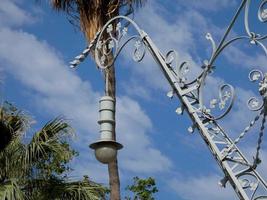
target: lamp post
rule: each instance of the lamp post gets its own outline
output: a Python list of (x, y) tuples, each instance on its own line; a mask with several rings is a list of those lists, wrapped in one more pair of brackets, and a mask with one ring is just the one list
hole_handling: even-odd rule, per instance
[[(248, 21), (251, 0), (242, 0), (226, 31), (221, 40), (217, 45), (210, 33), (206, 34), (206, 39), (211, 43), (212, 49), (212, 53), (209, 59), (203, 62), (201, 73), (192, 81), (188, 82), (186, 76), (189, 71), (187, 63), (183, 62), (179, 65), (177, 54), (174, 50), (169, 51), (166, 55), (163, 55), (148, 35), (132, 20), (124, 16), (118, 16), (110, 20), (106, 24), (89, 46), (84, 52), (89, 52), (93, 47), (95, 54), (94, 58), (98, 66), (101, 70), (108, 69), (116, 60), (118, 56), (125, 46), (132, 41), (134, 41), (133, 59), (138, 62), (143, 59), (147, 49), (153, 57), (172, 88), (172, 91), (168, 93), (169, 97), (177, 96), (181, 103), (181, 107), (177, 108), (177, 114), (182, 114), (186, 111), (194, 124), (188, 130), (192, 132), (197, 129), (220, 167), (225, 176), (219, 183), (220, 186), (225, 187), (226, 183), (230, 183), (240, 200), (267, 200), (267, 184), (260, 174), (257, 170), (257, 166), (261, 163), (260, 152), (262, 145), (267, 113), (267, 75), (256, 69), (252, 70), (249, 74), (249, 80), (253, 82), (259, 82), (259, 91), (260, 98), (251, 97), (248, 101), (248, 107), (251, 111), (258, 112), (257, 116), (244, 129), (238, 137), (234, 139), (230, 138), (224, 129), (219, 125), (218, 121), (223, 118), (231, 111), (235, 98), (235, 91), (233, 86), (229, 84), (223, 84), (219, 89), (219, 94), (218, 98), (212, 99), (209, 105), (205, 105), (203, 92), (207, 78), (214, 69), (214, 63), (221, 54), (224, 51), (232, 44), (237, 41), (245, 41), (262, 49), (267, 57), (267, 47), (263, 44), (267, 39), (267, 35), (257, 34), (250, 29), (249, 20)], [(100, 103), (100, 121), (99, 119), (101, 137), (100, 141), (91, 145), (92, 149), (96, 149), (96, 155), (97, 159), (104, 163), (108, 162), (122, 146), (110, 137), (110, 128), (114, 122), (112, 117), (105, 118), (101, 116), (102, 112), (107, 116), (112, 116), (112, 99), (105, 97), (103, 102), (109, 102), (110, 107), (102, 105), (102, 101)], [(246, 135), (254, 126), (262, 117), (254, 161), (251, 163), (238, 147), (239, 142), (244, 139)], [(230, 37), (230, 33), (240, 17), (243, 11), (246, 34)], [(261, 0), (258, 10), (258, 15), (259, 21), (263, 23), (267, 22), (267, 0)], [(88, 54), (83, 53), (71, 62), (72, 67), (76, 67)], [(133, 27), (133, 31), (129, 32), (129, 27)], [(112, 61), (109, 60), (111, 53), (113, 57)], [(215, 109), (221, 112), (216, 115)]]

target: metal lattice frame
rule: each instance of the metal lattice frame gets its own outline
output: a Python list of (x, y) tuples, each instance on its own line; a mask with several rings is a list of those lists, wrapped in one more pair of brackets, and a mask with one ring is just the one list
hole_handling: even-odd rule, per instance
[[(250, 30), (249, 21), (249, 12), (251, 0), (242, 0), (239, 7), (223, 37), (217, 46), (210, 33), (205, 36), (211, 43), (213, 51), (209, 60), (204, 62), (202, 67), (203, 71), (192, 82), (187, 82), (188, 64), (185, 62), (178, 66), (177, 57), (177, 53), (173, 50), (169, 51), (165, 57), (146, 33), (138, 27), (136, 23), (127, 17), (123, 16), (118, 16), (108, 21), (101, 31), (97, 33), (96, 37), (85, 51), (71, 62), (72, 67), (76, 67), (81, 62), (82, 62), (93, 47), (95, 53), (94, 57), (96, 62), (100, 69), (104, 71), (113, 64), (125, 45), (134, 40), (135, 48), (133, 54), (133, 59), (138, 62), (143, 59), (147, 49), (158, 64), (173, 90), (167, 94), (170, 98), (175, 94), (180, 100), (182, 106), (175, 111), (179, 114), (183, 114), (186, 110), (192, 120), (193, 124), (188, 130), (192, 133), (196, 127), (226, 176), (220, 182), (221, 186), (225, 187), (226, 183), (230, 183), (241, 200), (267, 200), (267, 184), (256, 170), (261, 161), (259, 157), (263, 138), (267, 111), (267, 74), (263, 74), (259, 69), (252, 70), (249, 74), (249, 80), (253, 82), (259, 81), (259, 92), (262, 98), (260, 100), (254, 97), (248, 100), (248, 106), (250, 110), (260, 112), (236, 139), (232, 140), (218, 123), (218, 121), (228, 114), (232, 107), (235, 97), (234, 89), (230, 84), (225, 84), (220, 87), (219, 98), (210, 100), (210, 106), (205, 106), (202, 94), (206, 79), (214, 68), (213, 64), (221, 53), (230, 45), (235, 42), (241, 40), (245, 40), (260, 47), (267, 56), (267, 49), (263, 42), (267, 40), (267, 35), (256, 34)], [(262, 116), (262, 119), (258, 142), (256, 149), (256, 153), (253, 164), (245, 157), (237, 146), (238, 142), (244, 137)], [(244, 16), (246, 35), (239, 36), (229, 39), (229, 34), (243, 11)], [(258, 17), (261, 22), (267, 22), (267, 0), (262, 0), (258, 10)], [(128, 29), (130, 25), (134, 27), (136, 35), (129, 34)], [(222, 113), (217, 116), (212, 114), (214, 109), (219, 109)], [(114, 59), (110, 61), (109, 54), (112, 54)]]

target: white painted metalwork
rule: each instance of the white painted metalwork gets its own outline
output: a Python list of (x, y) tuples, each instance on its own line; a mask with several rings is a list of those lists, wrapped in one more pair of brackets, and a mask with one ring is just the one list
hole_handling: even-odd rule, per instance
[(98, 122), (100, 126), (100, 140), (90, 145), (90, 149), (91, 148), (95, 150), (95, 155), (98, 160), (103, 163), (106, 164), (110, 162), (116, 158), (117, 154), (117, 150), (121, 149), (122, 145), (114, 140), (113, 135), (114, 128), (115, 124), (115, 102), (113, 98), (109, 96), (105, 96), (100, 99), (99, 104), (99, 118), (100, 118)]
[[(137, 25), (134, 21), (124, 16), (118, 16), (110, 20), (106, 24), (89, 46), (94, 46), (94, 58), (99, 68), (103, 70), (113, 65), (124, 46), (131, 42), (134, 42), (133, 59), (138, 62), (143, 59), (147, 50), (148, 50), (158, 64), (173, 90), (166, 95), (172, 99), (175, 94), (181, 102), (181, 107), (176, 110), (177, 114), (183, 114), (185, 110), (192, 120), (193, 124), (187, 131), (192, 132), (197, 129), (224, 173), (225, 177), (220, 181), (220, 185), (224, 187), (229, 182), (241, 200), (267, 200), (267, 186), (266, 182), (257, 171), (257, 167), (260, 163), (260, 152), (263, 139), (267, 110), (267, 75), (257, 69), (253, 70), (249, 73), (249, 80), (253, 82), (259, 82), (259, 89), (260, 99), (253, 97), (248, 100), (248, 109), (259, 113), (236, 139), (232, 140), (218, 123), (218, 121), (227, 115), (232, 108), (235, 98), (234, 87), (228, 84), (224, 84), (220, 87), (218, 98), (210, 100), (210, 105), (205, 105), (203, 91), (206, 79), (214, 69), (214, 63), (220, 54), (234, 42), (242, 40), (247, 41), (251, 44), (260, 47), (267, 56), (267, 49), (263, 42), (267, 40), (267, 35), (263, 35), (252, 32), (249, 23), (249, 13), (251, 0), (242, 0), (242, 1), (220, 42), (217, 45), (210, 33), (206, 35), (207, 40), (210, 41), (212, 48), (212, 53), (209, 60), (205, 61), (202, 66), (203, 70), (193, 81), (189, 82), (186, 77), (189, 71), (188, 63), (183, 62), (179, 65), (177, 53), (173, 50), (169, 51), (165, 57), (146, 33), (141, 29)], [(246, 158), (237, 146), (238, 142), (243, 139), (260, 118), (262, 118), (256, 150), (253, 164)], [(229, 39), (229, 34), (243, 11), (246, 34)], [(267, 0), (262, 0), (258, 10), (258, 17), (261, 23), (267, 22)], [(130, 26), (134, 27), (136, 35), (128, 31)], [(220, 110), (220, 114), (214, 114), (214, 109)], [(111, 54), (113, 59), (109, 59)]]

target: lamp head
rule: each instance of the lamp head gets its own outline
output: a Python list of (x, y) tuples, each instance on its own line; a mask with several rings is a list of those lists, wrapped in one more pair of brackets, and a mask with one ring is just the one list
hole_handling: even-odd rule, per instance
[(95, 156), (98, 161), (104, 164), (107, 164), (111, 162), (116, 159), (117, 154), (117, 150), (121, 149), (123, 146), (119, 143), (112, 140), (108, 140), (110, 141), (99, 141), (91, 144), (89, 147), (95, 150)]

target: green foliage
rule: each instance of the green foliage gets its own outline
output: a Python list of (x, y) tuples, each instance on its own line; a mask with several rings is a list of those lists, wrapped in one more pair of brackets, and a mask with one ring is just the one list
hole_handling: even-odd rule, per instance
[(0, 184), (0, 199), (3, 200), (15, 199), (14, 200), (26, 199), (24, 194), (20, 188), (20, 187), (14, 179), (11, 179), (5, 182)]
[(29, 123), (29, 118), (13, 106), (9, 104), (0, 107), (0, 120), (4, 125), (4, 129), (0, 126), (1, 133), (0, 138), (3, 134), (2, 130), (12, 134), (7, 142), (1, 146), (5, 147), (0, 152), (0, 200), (48, 200), (95, 200), (104, 199), (107, 190), (102, 186), (87, 179), (80, 181), (69, 181), (67, 174), (71, 169), (67, 165), (77, 153), (69, 146), (68, 139), (73, 135), (73, 131), (69, 124), (62, 118), (57, 118), (49, 122), (39, 131), (34, 134), (31, 140), (26, 145), (22, 140), (22, 135), (24, 134)]
[(154, 200), (153, 194), (158, 192), (158, 190), (156, 186), (156, 183), (154, 179), (150, 177), (146, 179), (140, 179), (139, 177), (135, 177), (133, 178), (134, 182), (133, 185), (127, 186), (126, 189), (134, 193), (134, 197), (133, 198), (127, 197), (124, 199), (128, 200), (132, 200), (130, 199), (137, 200)]
[(7, 102), (4, 102), (0, 108), (0, 151), (4, 149), (11, 141), (15, 137), (23, 132), (27, 127), (29, 123), (29, 119), (27, 115), (26, 115), (11, 104)]

